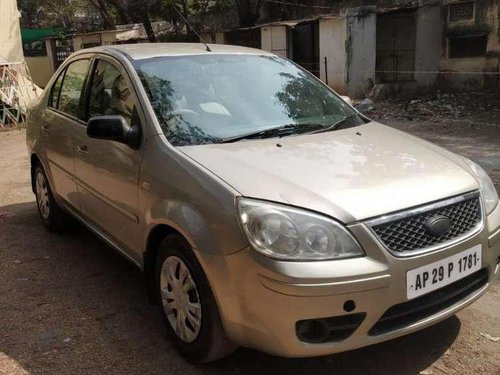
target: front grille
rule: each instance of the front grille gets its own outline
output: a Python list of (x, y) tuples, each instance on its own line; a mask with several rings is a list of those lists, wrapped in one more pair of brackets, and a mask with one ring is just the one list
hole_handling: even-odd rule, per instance
[(459, 302), (477, 290), (483, 287), (488, 282), (488, 270), (485, 268), (449, 285), (430, 293), (407, 302), (396, 305), (387, 310), (372, 328), (369, 332), (370, 335), (375, 336), (387, 333), (405, 327), (435, 314)]
[[(476, 229), (481, 222), (482, 217), (479, 192), (451, 199), (449, 204), (445, 201), (440, 202), (427, 206), (392, 215), (382, 220), (372, 220), (367, 223), (384, 245), (388, 249), (397, 255), (426, 249), (437, 246), (464, 236)], [(451, 225), (448, 231), (443, 234), (437, 235), (430, 233), (426, 227), (427, 220), (438, 215), (445, 216), (450, 219)]]

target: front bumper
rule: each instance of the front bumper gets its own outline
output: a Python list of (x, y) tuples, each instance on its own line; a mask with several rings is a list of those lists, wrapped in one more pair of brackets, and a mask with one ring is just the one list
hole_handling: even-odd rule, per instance
[[(227, 257), (208, 255), (204, 253), (197, 253), (210, 282), (218, 303), (224, 327), (229, 338), (238, 344), (285, 357), (304, 357), (324, 355), (358, 348), (395, 338), (424, 328), (447, 318), (474, 301), (484, 294), (491, 281), (499, 272), (497, 263), (500, 252), (499, 234), (488, 234), (492, 226), (486, 226), (482, 231), (460, 243), (438, 251), (409, 258), (396, 258), (381, 248), (369, 230), (362, 224), (354, 224), (350, 229), (367, 253), (366, 257), (343, 260), (315, 262), (287, 262), (270, 259), (249, 248)], [(369, 332), (389, 308), (406, 302), (406, 272), (478, 245), (482, 245), (482, 269), (487, 271), (488, 281), (453, 304), (409, 324), (375, 335)], [(354, 332), (343, 340), (316, 344), (304, 342), (297, 337), (296, 326), (297, 321), (349, 315), (356, 313), (365, 313), (364, 320)], [(355, 305), (354, 311), (345, 312), (346, 301), (353, 301)]]

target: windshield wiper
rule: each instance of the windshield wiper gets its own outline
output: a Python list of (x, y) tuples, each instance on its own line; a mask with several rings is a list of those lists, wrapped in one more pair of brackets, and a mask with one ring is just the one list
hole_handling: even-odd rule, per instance
[(326, 127), (320, 128), (322, 129), (313, 130), (307, 133), (308, 134), (313, 134), (331, 131), (341, 126), (341, 125), (354, 118), (357, 117), (357, 114), (352, 114), (354, 115), (345, 116), (341, 119), (333, 124)]
[(267, 138), (294, 134), (298, 134), (306, 132), (311, 131), (311, 129), (320, 129), (325, 128), (325, 126), (317, 123), (294, 123), (292, 124), (287, 124), (276, 127), (255, 132), (253, 132), (233, 137), (224, 138), (218, 143), (228, 143), (235, 142), (246, 139)]

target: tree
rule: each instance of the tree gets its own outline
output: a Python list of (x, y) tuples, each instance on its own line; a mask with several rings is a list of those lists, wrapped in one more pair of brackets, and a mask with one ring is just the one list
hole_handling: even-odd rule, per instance
[(22, 16), (21, 21), (21, 26), (31, 28), (35, 25), (33, 24), (38, 20), (40, 9), (40, 0), (19, 0), (18, 3), (18, 7), (21, 12)]
[[(134, 23), (142, 23), (144, 27), (150, 42), (156, 42), (157, 40), (152, 26), (150, 14), (151, 8), (160, 0), (90, 0), (91, 4), (100, 12), (104, 25), (109, 28), (114, 27), (115, 23), (125, 24)], [(116, 14), (116, 19), (114, 20), (110, 13), (112, 8)]]
[(136, 18), (134, 19), (142, 23), (145, 29), (149, 42), (156, 42), (157, 40), (156, 36), (153, 29), (150, 16), (150, 10), (157, 0), (129, 0), (129, 9), (132, 14), (136, 15)]
[(114, 20), (109, 11), (109, 8), (104, 1), (105, 0), (89, 0), (90, 3), (99, 11), (101, 18), (103, 21), (103, 27), (106, 29), (112, 29), (116, 26)]
[(256, 24), (263, 6), (265, 4), (265, 0), (233, 0), (235, 2), (240, 20), (240, 26), (245, 27), (253, 26)]
[(117, 18), (117, 23), (123, 24), (127, 24), (131, 23), (131, 18), (129, 15), (128, 2), (124, 0), (103, 0), (103, 2), (107, 4), (113, 8), (115, 10)]
[(161, 14), (162, 18), (175, 24), (185, 24), (188, 34), (190, 33), (191, 29), (189, 25), (185, 23), (184, 19), (189, 19), (191, 12), (190, 3), (189, 5), (188, 0), (162, 0), (157, 6), (158, 14)]
[(22, 25), (29, 28), (50, 27), (61, 26), (68, 30), (83, 30), (87, 31), (89, 22), (88, 21), (93, 19), (98, 9), (94, 7), (89, 7), (89, 1), (85, 0), (18, 0), (18, 6), (22, 14), (21, 21)]

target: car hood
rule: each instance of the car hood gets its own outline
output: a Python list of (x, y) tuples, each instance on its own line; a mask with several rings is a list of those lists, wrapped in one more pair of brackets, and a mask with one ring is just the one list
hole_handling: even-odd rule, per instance
[(233, 143), (189, 146), (179, 147), (180, 150), (229, 184), (244, 196), (284, 203), (324, 213), (345, 222), (357, 221), (433, 201), (476, 189), (478, 185), (475, 179), (460, 162), (460, 158), (425, 141), (381, 124), (372, 123), (352, 128), (316, 134), (243, 141)]

